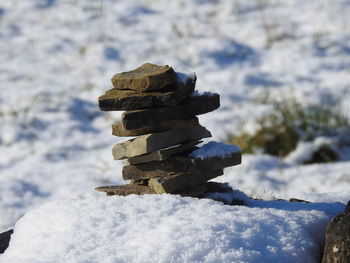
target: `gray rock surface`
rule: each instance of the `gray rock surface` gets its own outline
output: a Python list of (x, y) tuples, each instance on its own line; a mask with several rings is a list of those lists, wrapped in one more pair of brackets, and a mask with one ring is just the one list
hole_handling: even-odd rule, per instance
[(130, 165), (135, 164), (146, 163), (156, 161), (160, 161), (165, 160), (176, 154), (182, 153), (184, 152), (193, 150), (198, 148), (195, 145), (199, 144), (202, 141), (190, 141), (190, 142), (163, 149), (147, 154), (141, 155), (139, 156), (131, 157), (125, 160), (123, 160), (123, 165)]
[(176, 129), (185, 128), (189, 128), (194, 127), (199, 125), (199, 122), (197, 117), (192, 117), (194, 118), (183, 120), (174, 120), (160, 123), (144, 128), (129, 130), (125, 129), (122, 122), (118, 122), (118, 123), (112, 125), (112, 134), (116, 136), (124, 137), (137, 136), (153, 133), (163, 132), (166, 131)]
[(224, 170), (220, 169), (220, 170), (205, 171), (193, 174), (185, 173), (181, 173), (160, 177), (153, 178), (149, 180), (149, 186), (157, 193), (174, 193), (181, 190), (205, 183), (209, 180), (222, 175)]
[(142, 110), (127, 111), (123, 113), (122, 118), (123, 127), (129, 130), (142, 128), (156, 125), (163, 122), (174, 120), (188, 119), (201, 114), (207, 113), (219, 108), (220, 104), (219, 94), (203, 94), (205, 95), (192, 96), (181, 103), (175, 106), (171, 106), (162, 108), (156, 108), (152, 109)]
[(187, 156), (174, 156), (162, 161), (155, 161), (146, 163), (124, 166), (122, 171), (123, 179), (127, 180), (146, 179), (162, 176), (170, 175), (176, 173), (182, 172), (191, 173), (197, 173), (201, 171), (213, 170), (220, 169), (230, 166), (237, 165), (241, 163), (241, 153), (234, 153), (223, 158), (219, 157), (210, 157), (198, 159), (196, 158), (191, 158)]
[(211, 133), (206, 129), (200, 125), (193, 128), (189, 128), (172, 130), (164, 132), (145, 135), (115, 145), (112, 151), (114, 159), (118, 160), (136, 156), (156, 151), (171, 146), (176, 145), (192, 140), (199, 140), (203, 138), (211, 137)]
[(154, 108), (161, 106), (170, 106), (175, 105), (189, 97), (194, 90), (195, 86), (195, 79), (188, 78), (186, 83), (179, 82), (161, 91), (142, 92), (130, 90), (120, 90), (115, 88), (107, 91), (104, 95), (100, 96), (98, 100), (100, 109), (104, 111), (109, 111), (132, 110)]
[(167, 66), (158, 66), (150, 63), (146, 63), (133, 70), (126, 72), (118, 73), (113, 76), (111, 80), (114, 87), (118, 89), (128, 89), (140, 91), (163, 90), (167, 86), (176, 83), (177, 79), (177, 76), (175, 72), (171, 67)]
[(326, 230), (326, 237), (324, 251), (322, 261), (322, 263), (346, 263), (350, 262), (350, 206), (348, 202), (347, 209), (343, 212), (334, 217), (328, 224)]

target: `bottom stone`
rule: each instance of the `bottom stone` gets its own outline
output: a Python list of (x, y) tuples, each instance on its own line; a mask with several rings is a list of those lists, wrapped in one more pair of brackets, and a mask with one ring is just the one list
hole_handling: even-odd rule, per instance
[(108, 196), (113, 195), (120, 195), (125, 196), (133, 194), (141, 195), (146, 194), (153, 194), (157, 193), (154, 190), (147, 186), (141, 185), (133, 185), (129, 184), (127, 185), (123, 185), (107, 186), (103, 186), (95, 188), (95, 190), (103, 192), (106, 192)]
[(149, 186), (157, 193), (174, 193), (181, 190), (197, 185), (203, 184), (209, 180), (222, 175), (224, 170), (220, 169), (218, 170), (214, 170), (206, 172), (202, 172), (189, 174), (185, 173), (178, 173), (173, 175), (169, 175), (162, 177), (151, 178), (149, 181)]
[(211, 182), (207, 182), (202, 184), (193, 186), (193, 187), (174, 192), (174, 194), (176, 194), (185, 197), (190, 197), (205, 198), (206, 194), (215, 193), (226, 193), (231, 192), (234, 190), (226, 183)]
[[(234, 190), (226, 183), (210, 182), (203, 182), (205, 183), (198, 184), (191, 186), (185, 185), (186, 188), (172, 192), (171, 194), (179, 195), (183, 197), (190, 197), (202, 199), (203, 198), (208, 198), (217, 201), (221, 202), (228, 205), (246, 205), (244, 200), (235, 198), (233, 194)], [(130, 185), (125, 185), (105, 186), (97, 187), (96, 190), (106, 192), (107, 196), (119, 195), (124, 196), (134, 194), (142, 195), (145, 194), (157, 194), (155, 191), (148, 186), (148, 180), (142, 180), (138, 181), (132, 181)], [(2, 239), (1, 241), (2, 234), (0, 234), (0, 246)], [(213, 173), (214, 171), (210, 171)], [(159, 194), (165, 193), (163, 192)]]

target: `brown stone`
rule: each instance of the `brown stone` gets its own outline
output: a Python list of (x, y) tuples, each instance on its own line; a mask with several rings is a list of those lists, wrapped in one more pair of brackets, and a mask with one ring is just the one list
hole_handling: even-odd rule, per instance
[(130, 184), (133, 185), (141, 185), (148, 186), (148, 180), (146, 179), (143, 179), (139, 180), (131, 180)]
[(120, 195), (124, 196), (134, 194), (140, 195), (147, 194), (155, 194), (155, 193), (150, 187), (142, 185), (133, 185), (129, 184), (127, 185), (123, 185), (107, 186), (103, 186), (95, 188), (95, 190), (108, 193), (106, 194), (109, 195)]
[(172, 106), (161, 108), (142, 110), (127, 111), (123, 113), (122, 118), (123, 127), (128, 130), (144, 128), (145, 127), (153, 126), (159, 123), (173, 120), (188, 119), (198, 115), (210, 112), (216, 109), (220, 106), (220, 100), (218, 94), (205, 94), (203, 95), (193, 96), (187, 99), (176, 106)]
[(187, 151), (191, 151), (198, 148), (195, 145), (199, 144), (202, 141), (191, 141), (186, 143), (171, 147), (159, 150), (151, 153), (133, 157), (131, 157), (125, 160), (123, 160), (123, 165), (128, 165), (144, 163), (156, 161), (160, 161), (165, 160), (176, 154), (182, 153)]
[(182, 172), (189, 173), (197, 173), (200, 171), (221, 169), (225, 167), (236, 165), (241, 163), (241, 152), (235, 152), (222, 158), (217, 156), (204, 158), (191, 158), (187, 156), (174, 156), (162, 161), (155, 161), (146, 163), (130, 165), (124, 166), (122, 172), (124, 180), (135, 179), (147, 179), (162, 176), (170, 175), (176, 173)]
[(176, 83), (177, 80), (177, 76), (175, 72), (171, 67), (167, 66), (158, 66), (150, 63), (146, 63), (141, 66), (133, 70), (127, 72), (119, 73), (114, 75), (111, 80), (114, 87), (118, 89), (129, 89), (133, 90), (142, 91), (161, 90), (165, 87), (172, 84)]
[(168, 106), (175, 105), (190, 96), (190, 94), (194, 91), (195, 85), (195, 79), (188, 78), (186, 83), (179, 82), (175, 84), (160, 92), (159, 91), (145, 92), (140, 92), (132, 90), (120, 90), (115, 88), (107, 91), (104, 95), (100, 96), (98, 100), (100, 109), (104, 111), (132, 110), (153, 108), (161, 106)]
[(149, 127), (131, 130), (126, 130), (123, 125), (121, 121), (117, 123), (112, 125), (112, 133), (113, 135), (123, 137), (138, 136), (146, 134), (155, 133), (171, 130), (176, 129), (185, 128), (189, 128), (194, 127), (199, 125), (199, 123), (198, 118), (194, 117), (194, 118), (183, 120), (174, 120), (160, 123)]
[(144, 135), (137, 138), (126, 141), (115, 145), (112, 151), (115, 160), (123, 159), (140, 155), (156, 151), (171, 146), (176, 145), (192, 140), (199, 140), (203, 138), (211, 137), (211, 133), (206, 129), (199, 125), (199, 126), (192, 128), (179, 129), (158, 133)]
[(202, 184), (209, 180), (222, 175), (223, 173), (222, 169), (218, 170), (204, 171), (197, 173), (193, 174), (185, 173), (181, 173), (160, 177), (153, 178), (149, 180), (149, 186), (157, 193), (173, 193), (193, 186)]

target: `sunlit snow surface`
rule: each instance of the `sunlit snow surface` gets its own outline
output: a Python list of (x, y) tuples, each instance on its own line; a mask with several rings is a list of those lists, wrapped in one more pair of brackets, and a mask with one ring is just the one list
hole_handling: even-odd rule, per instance
[[(273, 98), (295, 98), (302, 103), (324, 103), (331, 95), (341, 99), (342, 110), (349, 115), (350, 95), (350, 21), (348, 17), (350, 6), (347, 1), (292, 0), (288, 1), (214, 1), (192, 0), (128, 1), (13, 0), (0, 2), (0, 223), (0, 232), (13, 227), (16, 221), (27, 211), (50, 200), (104, 195), (93, 190), (97, 185), (122, 184), (121, 163), (113, 160), (111, 150), (114, 144), (127, 139), (111, 136), (111, 125), (120, 118), (120, 113), (100, 112), (97, 105), (97, 97), (111, 87), (110, 79), (114, 73), (132, 69), (146, 62), (171, 65), (178, 72), (195, 72), (197, 79), (196, 89), (201, 93), (207, 91), (220, 94), (221, 107), (216, 111), (200, 116), (200, 123), (211, 131), (214, 140), (221, 141), (226, 133), (240, 130), (253, 131), (256, 127), (255, 119), (269, 110), (268, 106), (254, 103), (268, 91)], [(269, 199), (295, 197), (317, 202), (347, 202), (350, 198), (350, 162), (302, 166), (265, 155), (243, 155), (242, 165), (225, 169), (225, 174), (214, 180), (225, 182), (253, 197)], [(236, 221), (254, 217), (248, 209), (242, 208), (242, 219), (238, 211), (234, 217)], [(222, 249), (230, 247), (236, 251), (243, 234), (228, 245), (222, 240)], [(62, 217), (66, 218), (64, 209), (72, 209), (63, 202), (53, 203), (53, 207), (62, 205)], [(104, 204), (99, 202), (90, 206), (98, 211)], [(220, 210), (239, 209), (210, 205)], [(282, 217), (272, 223), (273, 228), (283, 221)], [(217, 231), (229, 229), (224, 226), (217, 225)], [(100, 224), (116, 224), (112, 219)], [(268, 38), (275, 38), (275, 42), (269, 44)], [(206, 218), (213, 229), (215, 223)], [(145, 248), (145, 254), (152, 253), (149, 248)], [(192, 202), (177, 198), (178, 202)], [(163, 197), (152, 197), (162, 202)], [(324, 217), (317, 212), (316, 219)], [(72, 206), (77, 205), (79, 201), (72, 201)], [(205, 202), (199, 205), (204, 210)], [(135, 236), (135, 240), (144, 238)]]
[(202, 146), (198, 149), (193, 151), (189, 154), (190, 157), (197, 158), (201, 159), (209, 157), (218, 157), (223, 158), (227, 156), (231, 155), (235, 153), (239, 153), (240, 152), (240, 148), (236, 145), (232, 145), (214, 141), (210, 141)]
[(308, 204), (271, 201), (253, 201), (249, 207), (226, 206), (214, 201), (167, 195), (115, 197), (95, 199), (56, 201), (50, 202), (27, 213), (16, 225), (9, 249), (0, 258), (1, 262), (141, 262), (149, 262), (258, 262), (319, 262), (323, 240), (322, 232), (331, 216), (344, 209), (343, 204)]

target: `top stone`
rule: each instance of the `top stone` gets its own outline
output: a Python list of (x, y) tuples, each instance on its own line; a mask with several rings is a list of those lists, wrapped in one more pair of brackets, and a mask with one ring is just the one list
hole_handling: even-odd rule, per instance
[(139, 91), (141, 92), (146, 91), (161, 90), (165, 88), (169, 85), (175, 84), (177, 81), (177, 75), (172, 67), (167, 66), (159, 66), (150, 63), (146, 63), (141, 66), (133, 70), (126, 72), (118, 73), (113, 76), (111, 80), (114, 87), (118, 89), (127, 89)]

